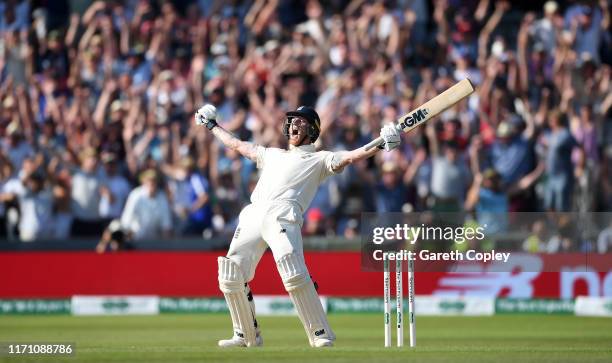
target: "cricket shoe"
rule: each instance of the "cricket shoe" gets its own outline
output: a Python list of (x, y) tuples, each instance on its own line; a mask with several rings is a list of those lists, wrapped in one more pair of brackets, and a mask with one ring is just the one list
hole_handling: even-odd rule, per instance
[[(242, 347), (247, 347), (247, 345), (245, 339), (235, 334), (231, 339), (227, 339), (221, 340), (218, 341), (218, 346), (223, 348)], [(254, 346), (258, 346), (258, 347), (263, 345), (263, 338), (259, 332), (257, 332), (256, 339), (256, 345)]]
[(325, 338), (315, 338), (313, 342), (312, 346), (317, 348), (328, 347), (332, 347), (333, 345), (333, 340)]

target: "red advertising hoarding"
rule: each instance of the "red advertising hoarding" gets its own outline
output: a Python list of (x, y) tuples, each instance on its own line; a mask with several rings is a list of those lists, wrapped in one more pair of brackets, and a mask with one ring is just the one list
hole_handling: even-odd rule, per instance
[[(74, 295), (111, 295), (115, 294), (177, 296), (220, 296), (217, 284), (217, 258), (222, 252), (129, 252), (101, 255), (91, 252), (12, 252), (0, 254), (0, 298), (68, 297)], [(602, 265), (609, 264), (612, 259), (612, 255), (592, 255), (585, 261), (585, 254), (566, 254), (562, 255), (530, 255), (530, 258), (539, 258), (542, 262), (541, 271), (486, 272), (486, 266), (479, 272), (462, 273), (416, 272), (416, 293), (420, 295), (480, 295), (502, 297), (572, 298), (578, 295), (603, 296), (612, 296), (612, 269), (602, 269)], [(360, 252), (309, 252), (305, 255), (310, 272), (319, 285), (321, 294), (331, 296), (382, 296), (382, 273), (360, 271)], [(285, 294), (271, 254), (267, 252), (262, 259), (251, 287), (255, 293), (270, 295)]]

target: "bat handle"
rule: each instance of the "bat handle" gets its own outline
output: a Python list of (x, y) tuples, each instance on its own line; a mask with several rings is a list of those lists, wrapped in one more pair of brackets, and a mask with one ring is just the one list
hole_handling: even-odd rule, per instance
[(379, 137), (373, 140), (369, 143), (365, 145), (365, 150), (368, 151), (373, 148), (378, 146), (385, 142), (384, 141), (382, 138), (383, 137)]

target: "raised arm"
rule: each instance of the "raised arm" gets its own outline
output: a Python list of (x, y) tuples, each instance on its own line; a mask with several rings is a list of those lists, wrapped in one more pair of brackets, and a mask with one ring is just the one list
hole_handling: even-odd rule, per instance
[(535, 16), (533, 13), (527, 13), (524, 17), (518, 32), (517, 41), (517, 61), (519, 73), (520, 87), (520, 92), (527, 92), (529, 82), (528, 61), (527, 57), (528, 51), (527, 46), (529, 38), (529, 29), (534, 22)]
[[(367, 150), (365, 146), (360, 147), (360, 148), (349, 151), (340, 152), (336, 154), (332, 168), (335, 171), (339, 171), (348, 165), (370, 157), (377, 153), (379, 149), (377, 146)], [(385, 143), (381, 145), (381, 149), (385, 149), (387, 151), (397, 148), (401, 142), (400, 131), (391, 123), (384, 125), (379, 134), (384, 139)]]
[(363, 159), (368, 158), (376, 154), (380, 149), (376, 147), (366, 151), (364, 146), (360, 147), (360, 148), (349, 151), (337, 152), (332, 167), (333, 171), (339, 171), (350, 164), (351, 164)]
[(216, 109), (213, 105), (207, 104), (198, 110), (195, 115), (196, 124), (206, 126), (218, 140), (222, 142), (227, 147), (238, 152), (245, 157), (257, 163), (257, 145), (252, 143), (240, 140), (231, 133), (216, 123)]
[[(501, 20), (504, 14), (510, 8), (510, 3), (506, 1), (501, 1), (496, 3), (495, 10), (486, 23), (480, 33), (478, 40), (478, 58), (477, 63), (479, 67), (485, 67), (486, 65), (488, 54), (488, 49), (487, 49), (490, 36), (496, 28)], [(481, 0), (476, 16), (482, 15), (482, 20), (484, 17), (484, 12), (486, 15), (486, 7), (488, 7), (488, 0)]]
[(257, 161), (257, 145), (250, 142), (243, 141), (234, 136), (233, 134), (218, 125), (211, 130), (213, 134), (219, 140), (227, 147), (231, 149), (236, 151), (245, 157), (255, 162)]
[(608, 31), (608, 30), (610, 23), (610, 14), (608, 2), (607, 0), (599, 0), (599, 4), (602, 12), (602, 16), (601, 27), (603, 31)]

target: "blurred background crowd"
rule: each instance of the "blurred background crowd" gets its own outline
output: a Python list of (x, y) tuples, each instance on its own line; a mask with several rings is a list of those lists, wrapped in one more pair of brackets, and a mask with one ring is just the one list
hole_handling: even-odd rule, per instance
[(284, 112), (303, 104), (316, 106), (323, 122), (318, 147), (329, 150), (355, 149), (377, 136), (380, 127), (421, 104), (467, 76), (478, 88), (469, 99), (404, 138), (400, 149), (351, 166), (323, 184), (305, 216), (304, 235), (333, 235), (351, 238), (358, 235), (361, 212), (470, 211), (485, 218), (488, 213), (551, 211), (595, 212), (612, 210), (611, 38), (609, 0), (519, 3), (488, 0), (402, 0), (388, 1), (338, 0), (284, 0), (226, 1), (212, 0), (34, 1), (0, 0), (0, 233), (10, 239), (29, 240), (108, 235), (122, 230), (135, 239), (231, 234), (257, 180), (256, 165), (217, 143), (205, 128), (194, 126), (193, 112), (207, 101), (217, 106), (221, 124), (240, 137), (267, 146), (286, 147), (281, 128)]

